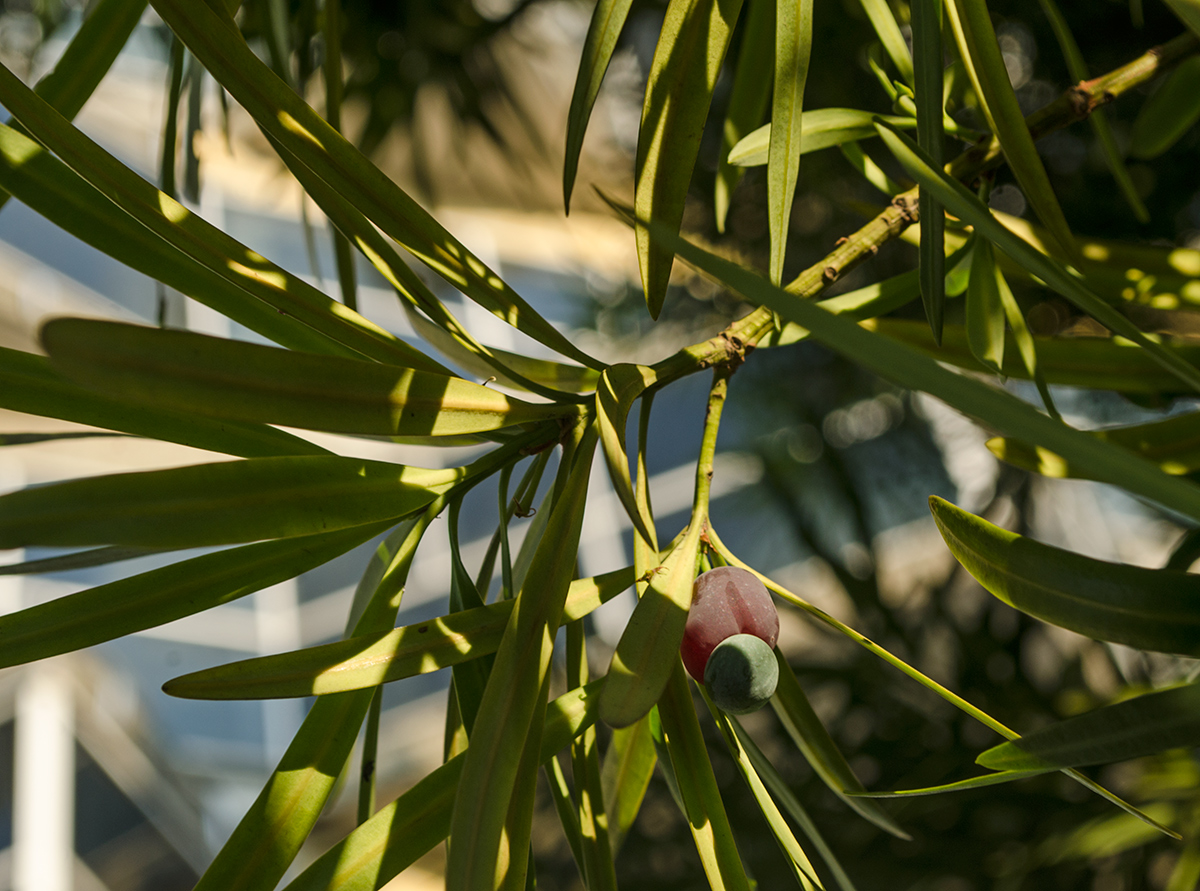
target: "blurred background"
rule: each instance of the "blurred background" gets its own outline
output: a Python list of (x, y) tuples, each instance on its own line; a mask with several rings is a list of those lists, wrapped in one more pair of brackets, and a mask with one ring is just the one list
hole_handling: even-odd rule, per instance
[[(814, 343), (758, 351), (734, 378), (714, 477), (714, 524), (739, 556), (1020, 730), (1106, 702), (1125, 686), (1167, 681), (1192, 672), (1186, 660), (1147, 656), (1041, 625), (996, 602), (952, 561), (929, 518), (925, 499), (937, 493), (1004, 526), (1097, 558), (1161, 566), (1185, 530), (1174, 519), (1101, 485), (1033, 477), (998, 463), (984, 445), (989, 434), (936, 401), (897, 390)], [(718, 330), (746, 309), (709, 281), (678, 267), (662, 318), (652, 326), (643, 309), (632, 237), (591, 188), (629, 198), (641, 92), (666, 4), (636, 1), (590, 124), (570, 217), (562, 215), (561, 175), (565, 117), (592, 4), (573, 0), (346, 0), (346, 132), (533, 305), (593, 354), (610, 361), (653, 361)], [(305, 714), (307, 701), (207, 703), (169, 699), (158, 688), (168, 678), (211, 665), (340, 637), (352, 592), (374, 543), (294, 580), (224, 607), (80, 653), (0, 673), (0, 889), (189, 889), (260, 789)], [(1179, 848), (1057, 775), (950, 796), (907, 800), (891, 809), (915, 840), (895, 841), (849, 811), (816, 777), (767, 709), (745, 721), (863, 890), (1083, 889), (1164, 889)], [(967, 777), (994, 735), (864, 652), (784, 607), (781, 643), (820, 715), (870, 789), (929, 786)], [(188, 206), (275, 262), (335, 294), (338, 280), (326, 225), (247, 118), (188, 59), (172, 162)], [(54, 315), (106, 316), (250, 339), (255, 335), (84, 246), (13, 200), (0, 213), (0, 345), (36, 352), (38, 324)], [(1139, 226), (1113, 187), (1090, 130), (1080, 124), (1039, 144), (1075, 232), (1200, 250), (1199, 131), (1194, 127), (1162, 160), (1130, 167), (1154, 222)], [(150, 12), (76, 123), (124, 162), (160, 183), (172, 43), (162, 24)], [(214, 461), (209, 454), (0, 411), (0, 491), (88, 474)], [(788, 276), (816, 261), (887, 203), (833, 149), (805, 156), (791, 223)], [(891, 108), (867, 62), (875, 38), (857, 0), (818, 2), (806, 107)], [(388, 685), (379, 758), (381, 800), (389, 800), (440, 762), (447, 677), (442, 672)], [(648, 458), (660, 533), (670, 538), (687, 520), (707, 382), (695, 377), (657, 397)], [(617, 865), (622, 887), (697, 888), (705, 882), (685, 823), (657, 774)], [(760, 268), (767, 254), (764, 169), (749, 169), (734, 193), (725, 234), (716, 233), (711, 205), (727, 79), (719, 87), (684, 227)], [(1180, 32), (1162, 4), (1100, 0), (1066, 13), (1095, 75)], [(1062, 57), (1036, 2), (991, 3), (1011, 80), (1030, 111), (1069, 85)], [(6, 0), (0, 7), (0, 61), (32, 82), (51, 68), (87, 10), (71, 0)], [(1163, 821), (1200, 822), (1200, 766), (1188, 751), (1098, 770), (1098, 779)], [(762, 888), (786, 887), (787, 870), (714, 732), (713, 759), (746, 863)], [(632, 562), (632, 533), (601, 465), (595, 467), (579, 567), (588, 576)], [(105, 567), (40, 575), (0, 575), (0, 611), (12, 611), (168, 562), (152, 557)], [(442, 519), (419, 550), (398, 622), (405, 624), (445, 613), (450, 556)], [(1140, 421), (1193, 407), (1179, 399), (1137, 404), (1117, 395), (1055, 387), (1066, 420), (1082, 428)], [(548, 797), (534, 824), (540, 886), (564, 890), (582, 887)], [(428, 466), (457, 465), (471, 453), (322, 435), (321, 442), (344, 453)], [(433, 279), (428, 282), (483, 343), (534, 353), (542, 349)], [(416, 343), (399, 301), (366, 263), (358, 267), (360, 311)], [(470, 494), (461, 529), (468, 568), (479, 564), (495, 524), (496, 491), (483, 486)], [(628, 592), (591, 617), (593, 669), (603, 671), (634, 601)], [(916, 266), (916, 249), (901, 240), (837, 283), (845, 291)], [(347, 784), (297, 863), (301, 868), (353, 825), (353, 784)], [(1028, 283), (1013, 284), (1042, 334), (1071, 329), (1071, 310)], [(303, 71), (319, 70), (321, 48), (302, 18), (313, 4), (291, 3)], [(439, 886), (437, 853), (387, 887)], [(1022, 216), (1025, 198), (1001, 172), (992, 198), (995, 208)], [(1110, 118), (1121, 141), (1140, 104), (1136, 95), (1111, 107)], [(247, 3), (241, 24), (253, 41), (262, 37), (261, 3)], [(55, 552), (0, 553), (11, 564), (54, 556)], [(81, 437), (35, 443), (36, 434), (75, 432)], [(864, 149), (897, 178), (875, 145)], [(308, 97), (320, 108), (319, 76)]]

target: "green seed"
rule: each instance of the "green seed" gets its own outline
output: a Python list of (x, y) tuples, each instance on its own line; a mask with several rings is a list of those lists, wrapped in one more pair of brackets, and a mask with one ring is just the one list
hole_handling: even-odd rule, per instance
[(716, 647), (709, 658), (704, 674), (705, 685), (714, 703), (723, 711), (733, 714), (746, 714), (757, 710), (766, 704), (774, 693), (778, 680), (778, 665), (772, 648), (759, 637), (749, 634), (737, 634), (729, 637)]

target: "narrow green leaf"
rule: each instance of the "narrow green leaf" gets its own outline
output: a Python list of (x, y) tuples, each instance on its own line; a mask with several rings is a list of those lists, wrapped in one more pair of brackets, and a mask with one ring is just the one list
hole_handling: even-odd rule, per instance
[(386, 435), (452, 435), (481, 432), (530, 422), (564, 417), (577, 411), (574, 406), (527, 403), (459, 378), (395, 366), (293, 351), (183, 331), (150, 328), (98, 320), (56, 319), (43, 326), (41, 338), (55, 368), (86, 385), (106, 393), (119, 393), (170, 410), (343, 433)]
[[(943, 125), (943, 56), (941, 38), (941, 0), (913, 0), (911, 5), (914, 64), (914, 81), (918, 142), (936, 168), (941, 168), (943, 161), (944, 130)], [(923, 186), (919, 189), (920, 229), (919, 264), (922, 300), (935, 342), (940, 342), (943, 324), (945, 295), (944, 287), (945, 271), (944, 237), (945, 216), (939, 201)]]
[(1153, 159), (1169, 150), (1200, 118), (1200, 57), (1194, 56), (1183, 61), (1170, 73), (1159, 87), (1144, 103), (1133, 125), (1130, 155), (1141, 159)]
[(987, 590), (1006, 603), (1037, 618), (1093, 638), (1137, 648), (1195, 656), (1200, 654), (1200, 576), (1169, 570), (1157, 570), (1091, 559), (1003, 530), (934, 496), (930, 500), (932, 514), (952, 554)]
[(636, 239), (643, 286), (650, 315), (657, 319), (663, 304), (674, 257), (661, 245), (651, 241), (649, 228), (641, 221), (650, 221), (678, 232), (683, 216), (684, 204), (714, 87), (743, 0), (670, 0), (649, 73), (639, 133), (635, 179)]
[(982, 419), (999, 433), (1023, 437), (1087, 465), (1091, 473), (1196, 519), (1200, 519), (1200, 487), (1162, 473), (1160, 469), (1115, 446), (1101, 442), (1048, 417), (1012, 395), (942, 368), (937, 362), (893, 340), (877, 334), (774, 286), (754, 273), (711, 254), (664, 230), (656, 230), (680, 257), (745, 296), (752, 304), (765, 306), (812, 332), (817, 339), (881, 376), (906, 388), (926, 391), (963, 412)]
[(1128, 699), (1075, 716), (987, 750), (975, 760), (982, 766), (998, 770), (1030, 770), (1081, 766), (1122, 761), (1181, 747), (1191, 748), (1200, 745), (1200, 684), (1188, 684)]
[(547, 761), (545, 769), (547, 780), (547, 785), (564, 833), (581, 878), (584, 878), (586, 887), (585, 868), (583, 864), (582, 841), (578, 818), (571, 794), (571, 790), (558, 758), (554, 757)]
[(994, 276), (1001, 304), (1018, 349), (1021, 360), (1029, 377), (1034, 381), (1049, 415), (1055, 419), (1062, 420), (1056, 408), (1043, 373), (1038, 364), (1035, 341), (1028, 327), (1023, 313), (1006, 281), (1001, 269), (997, 266), (994, 270)]
[(602, 374), (596, 393), (596, 414), (600, 440), (614, 489), (637, 533), (646, 541), (654, 542), (653, 522), (650, 517), (644, 516), (634, 491), (625, 444), (625, 431), (628, 414), (633, 404), (656, 379), (650, 367), (622, 363), (610, 367)]
[[(667, 750), (687, 820), (709, 884), (713, 891), (750, 891), (750, 882), (743, 868), (696, 715), (685, 673), (677, 652), (672, 652), (673, 666), (658, 706)], [(611, 673), (606, 689), (611, 682)]]
[(977, 91), (984, 97), (999, 141), (1012, 171), (1032, 207), (1068, 256), (1076, 255), (1074, 240), (1028, 129), (1009, 79), (985, 0), (952, 0), (962, 30), (963, 44), (960, 48), (972, 63), (970, 67)]
[[(809, 859), (791, 830), (759, 774), (742, 741), (745, 735), (736, 734), (729, 717), (717, 710), (702, 688), (701, 693), (713, 719), (722, 733), (730, 753), (779, 847), (792, 868), (793, 875), (806, 891), (824, 888)], [(853, 884), (843, 887), (853, 891)]]
[(297, 160), (407, 250), (488, 311), (557, 352), (593, 368), (603, 367), (541, 316), (409, 196), (334, 129), (265, 65), (247, 44), (228, 14), (205, 4), (185, 0), (154, 0), (152, 6), (209, 71), (272, 138), (287, 149), (284, 161)]
[(608, 816), (608, 830), (613, 852), (618, 852), (637, 816), (649, 785), (657, 759), (649, 725), (649, 714), (631, 726), (614, 730), (602, 765), (601, 780), (605, 812)]
[[(1005, 308), (1000, 295), (999, 282), (992, 245), (985, 239), (976, 239), (971, 261), (971, 269), (966, 292), (965, 314), (967, 342), (974, 357), (983, 365), (998, 374), (1003, 374), (1005, 339)], [(940, 337), (935, 337), (935, 342), (940, 341)]]
[(749, 0), (722, 132), (722, 140), (714, 186), (714, 211), (718, 231), (724, 234), (727, 215), (733, 193), (744, 172), (729, 159), (731, 150), (750, 132), (761, 124), (770, 97), (771, 83), (770, 73), (774, 64), (774, 39), (775, 31), (774, 0)]
[[(343, 891), (374, 891), (391, 880), (449, 835), (454, 801), (466, 758), (465, 752), (442, 765), (327, 851), (286, 887), (283, 891), (327, 891), (333, 887)], [(541, 735), (541, 758), (548, 761), (582, 731), (594, 723), (600, 681), (566, 693), (547, 705), (545, 725)]]
[(563, 186), (564, 208), (568, 214), (583, 141), (592, 110), (633, 0), (598, 0), (593, 11), (585, 41), (568, 114), (564, 157)]
[(1167, 5), (1184, 24), (1196, 35), (1200, 37), (1200, 2), (1196, 0), (1164, 0)]
[(787, 242), (787, 236), (792, 204), (797, 184), (802, 140), (802, 117), (803, 97), (811, 54), (813, 5), (812, 0), (778, 0), (776, 7), (775, 65), (767, 178), (768, 206), (768, 227), (770, 235), (769, 273), (774, 284), (781, 284)]
[[(1193, 836), (1186, 844), (1168, 880), (1165, 891), (1188, 891), (1195, 888), (1200, 882), (1200, 841)], [(1198, 27), (1200, 27), (1200, 9), (1197, 13)]]
[(889, 196), (893, 196), (905, 190), (881, 169), (871, 157), (867, 155), (857, 142), (847, 142), (839, 145), (841, 153), (860, 175), (869, 183), (880, 191)]
[(887, 0), (861, 0), (861, 4), (884, 48), (903, 80), (910, 84), (914, 83), (914, 67), (907, 43), (897, 21)]
[[(1104, 154), (1105, 160), (1122, 195), (1139, 222), (1144, 224), (1150, 221), (1149, 213), (1137, 192), (1136, 188), (1122, 158), (1106, 114), (1102, 108), (1094, 108), (1088, 116), (1089, 123)], [(1038, 0), (1050, 24), (1063, 55), (1072, 80), (1078, 83), (1087, 80), (1089, 75), (1085, 61), (1065, 19), (1054, 0)], [(1200, 101), (1196, 107), (1200, 114)]]
[(339, 531), (255, 544), (197, 557), (59, 598), (0, 617), (0, 667), (22, 664), (87, 647), (179, 619), (236, 599), (291, 578), (328, 561), (382, 532), (378, 524)]
[(1023, 268), (1116, 333), (1126, 337), (1143, 347), (1160, 364), (1194, 389), (1200, 389), (1200, 372), (1155, 341), (1151, 340), (1118, 311), (1095, 295), (1055, 259), (1039, 252), (996, 220), (979, 199), (961, 184), (932, 167), (928, 159), (903, 135), (880, 122), (879, 132), (888, 147), (914, 179), (934, 193), (950, 212), (974, 226), (979, 235), (990, 240)]
[(1053, 767), (1040, 769), (1003, 771), (941, 785), (904, 790), (859, 792), (854, 794), (860, 798), (869, 799), (918, 797), (981, 788), (1041, 775), (1054, 771)]
[(36, 545), (67, 547), (107, 544), (162, 548), (198, 547), (305, 535), (379, 522), (419, 510), (466, 476), (465, 468), (431, 470), (335, 456), (260, 458), (143, 472), (114, 474), (25, 489), (0, 497), (0, 549)]
[(162, 549), (133, 547), (102, 547), (53, 557), (11, 564), (0, 564), (0, 576), (13, 575), (59, 573), (125, 561), (163, 552)]
[[(873, 122), (879, 116), (870, 112), (846, 108), (824, 108), (802, 112), (800, 142), (802, 155), (845, 143), (876, 137), (877, 133)], [(751, 132), (734, 145), (728, 156), (728, 163), (743, 167), (767, 165), (771, 133), (771, 124), (767, 124)], [(915, 117), (889, 116), (884, 119), (898, 128), (912, 128), (916, 126)]]
[(29, 414), (60, 419), (242, 457), (265, 457), (289, 455), (327, 455), (329, 451), (296, 436), (260, 423), (211, 420), (187, 411), (173, 412), (131, 401), (122, 395), (103, 396), (67, 381), (53, 371), (45, 357), (0, 347), (0, 407)]
[(882, 807), (873, 802), (856, 797), (866, 790), (816, 714), (790, 666), (777, 647), (776, 658), (779, 663), (779, 683), (771, 704), (787, 733), (825, 784), (848, 805), (866, 819), (898, 838), (905, 839), (911, 838)]
[(531, 723), (550, 666), (554, 633), (560, 622), (576, 559), (596, 433), (587, 431), (577, 447), (564, 493), (556, 502), (548, 526), (505, 631), (480, 709), (456, 799), (451, 834), (455, 841), (455, 853), (447, 865), (447, 891), (491, 891), (498, 874), (501, 839), (511, 800), (527, 791), (517, 788), (519, 758), (532, 732)]
[(659, 700), (675, 667), (679, 664), (679, 650), (690, 605), (703, 523), (692, 522), (683, 540), (656, 571), (624, 629), (612, 658), (600, 704), (600, 716), (605, 723), (614, 728), (629, 726), (643, 717)]

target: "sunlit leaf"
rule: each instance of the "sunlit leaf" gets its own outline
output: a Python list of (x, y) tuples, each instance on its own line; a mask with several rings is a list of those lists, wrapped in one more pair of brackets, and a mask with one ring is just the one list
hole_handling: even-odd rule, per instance
[(1054, 767), (1028, 770), (1006, 770), (950, 783), (920, 788), (886, 791), (868, 791), (853, 793), (859, 797), (865, 799), (877, 799), (919, 797), (981, 788), (1041, 775), (1054, 770)]
[(975, 358), (982, 364), (996, 373), (1002, 373), (1005, 342), (1005, 313), (1000, 294), (994, 255), (991, 243), (982, 239), (977, 239), (973, 250), (970, 275), (966, 292), (966, 310), (965, 314), (967, 342)]
[(1004, 602), (1039, 619), (1096, 639), (1121, 643), (1131, 647), (1196, 656), (1200, 654), (1200, 576), (1172, 570), (1157, 570), (1096, 560), (1041, 543), (997, 527), (935, 496), (929, 500), (933, 516), (952, 554), (986, 589)]
[[(879, 116), (869, 112), (845, 108), (823, 108), (803, 112), (801, 119), (800, 145), (803, 155), (845, 143), (873, 137), (877, 135), (873, 122)], [(751, 132), (734, 145), (728, 156), (729, 163), (744, 167), (767, 165), (772, 126), (768, 124)], [(885, 119), (896, 127), (911, 128), (916, 127), (916, 119), (909, 117), (890, 116)]]
[(885, 0), (861, 0), (861, 4), (884, 48), (903, 80), (911, 84), (914, 80), (914, 67), (907, 43), (889, 3)]
[(608, 829), (613, 851), (619, 851), (621, 845), (634, 823), (649, 785), (657, 759), (649, 727), (650, 715), (632, 725), (614, 730), (603, 763), (601, 777), (605, 811), (609, 819)]
[(634, 402), (655, 380), (653, 371), (645, 366), (622, 363), (611, 367), (604, 372), (597, 387), (596, 400), (597, 425), (601, 444), (615, 492), (639, 535), (649, 542), (654, 540), (651, 518), (643, 515), (635, 494), (629, 468), (629, 461), (625, 443), (625, 431), (628, 414)]
[(1165, 751), (1172, 748), (1200, 746), (1200, 685), (1189, 684), (1128, 699), (1075, 716), (987, 750), (976, 759), (980, 765), (997, 770), (1035, 770), (1050, 767), (1072, 767), (1121, 761)]

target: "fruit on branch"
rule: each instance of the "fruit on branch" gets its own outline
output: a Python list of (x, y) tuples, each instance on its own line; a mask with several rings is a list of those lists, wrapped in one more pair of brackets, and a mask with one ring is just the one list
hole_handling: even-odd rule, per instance
[[(708, 686), (715, 702), (726, 711), (742, 713), (761, 707), (774, 692), (778, 674), (773, 651), (779, 633), (779, 618), (773, 602), (764, 585), (752, 572), (736, 567), (720, 567), (699, 575), (693, 586), (693, 597), (686, 623), (681, 653), (686, 669), (695, 680)], [(711, 662), (727, 641), (731, 645), (714, 666)], [(728, 691), (718, 698), (717, 689)], [(740, 638), (752, 638), (756, 645)]]
[(707, 690), (714, 703), (723, 711), (733, 714), (747, 714), (764, 706), (774, 694), (778, 681), (778, 665), (773, 648), (755, 634), (734, 634), (719, 644), (713, 651), (707, 662), (704, 679)]

